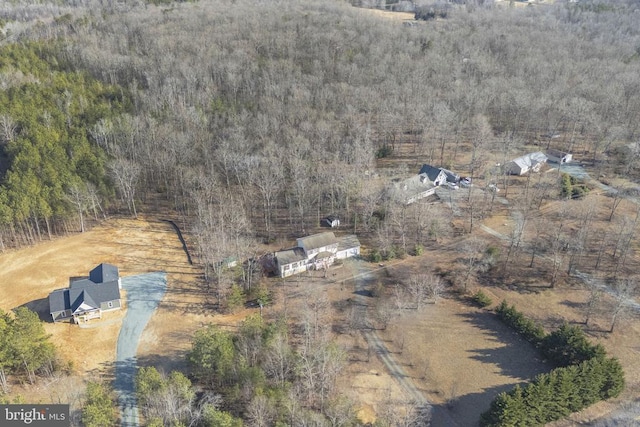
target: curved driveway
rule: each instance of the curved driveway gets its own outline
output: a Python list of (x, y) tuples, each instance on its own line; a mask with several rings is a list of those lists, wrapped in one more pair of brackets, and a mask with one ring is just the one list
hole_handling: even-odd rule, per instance
[(121, 278), (122, 286), (127, 292), (127, 313), (122, 324), (117, 343), (115, 379), (114, 387), (117, 392), (121, 414), (121, 426), (139, 426), (137, 405), (134, 390), (134, 381), (137, 370), (137, 361), (136, 356), (139, 340), (145, 327), (161, 301), (166, 291), (166, 273), (162, 272), (151, 273)]

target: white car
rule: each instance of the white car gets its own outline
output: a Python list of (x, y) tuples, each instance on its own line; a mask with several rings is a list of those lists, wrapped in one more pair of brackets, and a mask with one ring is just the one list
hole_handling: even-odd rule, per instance
[(495, 184), (491, 184), (487, 187), (489, 191), (497, 193), (501, 191), (500, 190)]
[(472, 183), (471, 178), (467, 177), (465, 177), (460, 180), (458, 184), (462, 187), (466, 187), (465, 188), (473, 186), (472, 185)]

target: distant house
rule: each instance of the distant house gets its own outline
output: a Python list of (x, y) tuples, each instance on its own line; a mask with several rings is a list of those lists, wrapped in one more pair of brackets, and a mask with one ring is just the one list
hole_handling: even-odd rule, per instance
[(546, 155), (541, 152), (534, 152), (517, 158), (505, 164), (505, 173), (513, 175), (523, 175), (529, 172), (538, 172), (544, 163), (546, 163), (547, 159)]
[(102, 317), (103, 312), (120, 309), (121, 305), (120, 289), (121, 283), (117, 266), (109, 264), (101, 264), (91, 270), (88, 277), (71, 278), (69, 287), (55, 290), (49, 294), (49, 301), (50, 313), (54, 322), (71, 320), (76, 323)]
[(551, 162), (559, 164), (568, 163), (572, 161), (572, 154), (564, 152), (554, 149), (549, 149), (545, 152), (549, 162)]
[(340, 221), (338, 217), (334, 215), (330, 215), (321, 219), (321, 226), (330, 227), (332, 228), (339, 227), (340, 223)]
[(336, 259), (342, 259), (355, 256), (360, 253), (360, 243), (355, 235), (346, 236), (339, 239), (331, 232), (326, 232), (297, 239), (297, 247), (276, 252), (274, 255), (276, 262), (276, 271), (280, 277), (286, 277), (304, 272), (308, 270), (315, 270), (327, 268), (334, 263)]
[(397, 202), (408, 205), (414, 203), (419, 200), (435, 193), (436, 187), (428, 176), (427, 174), (421, 173), (423, 174), (415, 175), (397, 183), (389, 190), (391, 198)]
[(424, 175), (428, 178), (432, 185), (437, 186), (443, 185), (447, 180), (447, 175), (443, 169), (432, 166), (424, 163), (418, 174), (420, 175)]

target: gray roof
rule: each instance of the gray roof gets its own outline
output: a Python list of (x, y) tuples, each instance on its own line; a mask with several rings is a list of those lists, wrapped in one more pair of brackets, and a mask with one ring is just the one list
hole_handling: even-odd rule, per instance
[(275, 257), (277, 261), (278, 265), (284, 265), (303, 260), (307, 259), (306, 258), (303, 248), (294, 248), (291, 249), (275, 252)]
[(100, 283), (118, 280), (119, 276), (119, 272), (117, 267), (113, 265), (105, 263), (102, 263), (94, 268), (89, 275), (90, 280), (96, 283)]
[(566, 156), (570, 154), (568, 152), (564, 152), (556, 149), (551, 148), (546, 150), (547, 155), (550, 156), (560, 158), (564, 158), (562, 157)]
[(117, 267), (107, 264), (102, 264), (91, 271), (90, 276), (97, 280), (112, 279), (97, 283), (88, 278), (72, 279), (68, 289), (59, 289), (50, 293), (49, 298), (50, 312), (53, 313), (70, 309), (74, 311), (84, 303), (92, 307), (99, 308), (101, 304), (106, 302), (120, 299), (120, 293), (118, 281), (118, 275)]
[(442, 172), (444, 172), (447, 178), (447, 181), (450, 182), (456, 183), (460, 181), (460, 176), (457, 174), (447, 169), (441, 169)]
[(348, 235), (340, 237), (338, 247), (338, 251), (341, 251), (357, 247), (360, 247), (361, 245), (356, 235)]
[(427, 164), (423, 164), (423, 165), (418, 174), (426, 174), (431, 181), (435, 181), (442, 171), (440, 168), (437, 168)]
[(547, 161), (547, 157), (544, 153), (540, 152), (533, 152), (535, 153), (530, 153), (515, 159), (512, 162), (518, 165), (522, 170), (527, 170), (540, 163), (544, 163)]
[(120, 299), (120, 294), (117, 280), (103, 283), (97, 284), (88, 279), (82, 279), (72, 283), (69, 290), (69, 297), (71, 304), (71, 308), (75, 310), (83, 301), (90, 305), (98, 307), (105, 302)]
[(87, 290), (83, 290), (73, 303), (71, 308), (74, 313), (78, 310), (78, 308), (85, 304), (95, 309), (100, 308), (100, 305), (95, 302)]
[(328, 251), (322, 251), (324, 252), (319, 252), (314, 259), (317, 260), (323, 259), (325, 258), (329, 258), (336, 255), (335, 253)]
[(49, 294), (49, 304), (51, 313), (61, 312), (71, 307), (69, 300), (69, 289), (57, 289)]
[(297, 239), (298, 246), (303, 248), (305, 252), (314, 249), (325, 247), (333, 244), (337, 244), (337, 240), (333, 232), (326, 232), (322, 233), (316, 234)]

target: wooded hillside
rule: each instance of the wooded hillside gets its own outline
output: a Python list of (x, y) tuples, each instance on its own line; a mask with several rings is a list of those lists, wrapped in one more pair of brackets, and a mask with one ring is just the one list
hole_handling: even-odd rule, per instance
[[(612, 193), (610, 216), (596, 232), (590, 226), (605, 210), (574, 200), (590, 191), (586, 183), (561, 174), (514, 183), (522, 192), (506, 201), (517, 223), (502, 254), (482, 241), (469, 239), (460, 250), (465, 270), (456, 284), (466, 291), (471, 278), (487, 271), (505, 282), (516, 260), (544, 258), (537, 274), (553, 288), (563, 273), (605, 271), (600, 277), (633, 281), (634, 270), (626, 264), (636, 248), (637, 218), (613, 215), (622, 199), (633, 193), (640, 166), (640, 31), (635, 1), (594, 0), (516, 7), (503, 3), (454, 5), (406, 25), (337, 0), (203, 0), (192, 2), (63, 0), (48, 2), (24, 0), (0, 4), (0, 249), (33, 243), (57, 233), (83, 231), (87, 216), (96, 220), (110, 213), (160, 212), (182, 217), (189, 244), (197, 247), (196, 262), (204, 267), (207, 293), (214, 285), (216, 308), (242, 307), (246, 296), (266, 291), (255, 283), (261, 271), (256, 259), (266, 251), (264, 243), (284, 242), (307, 234), (328, 213), (341, 217), (342, 225), (367, 239), (377, 256), (420, 251), (443, 234), (468, 232), (492, 209), (499, 182), (507, 194), (509, 178), (495, 167), (528, 152), (553, 148), (573, 153), (594, 177), (624, 178), (628, 186)], [(449, 168), (487, 185), (477, 200), (470, 190), (456, 221), (443, 206), (399, 206), (388, 197), (387, 188), (416, 173), (423, 163)], [(542, 217), (542, 205), (553, 199), (572, 201)], [(320, 410), (326, 396), (308, 393), (309, 406)], [(230, 273), (222, 267), (233, 258), (248, 261)], [(618, 291), (620, 311), (630, 294)], [(239, 406), (234, 416), (243, 416), (246, 406)]]
[[(124, 205), (135, 211), (135, 202), (159, 191), (181, 212), (198, 214), (203, 227), (208, 227), (204, 212), (213, 204), (219, 214), (231, 208), (235, 217), (245, 216), (251, 230), (261, 237), (274, 237), (274, 223), (286, 218), (291, 232), (301, 232), (314, 213), (335, 212), (352, 219), (355, 212), (366, 227), (372, 218), (360, 203), (371, 198), (367, 173), (373, 169), (376, 154), (389, 154), (410, 134), (416, 155), (425, 162), (452, 165), (481, 177), (490, 159), (509, 159), (521, 153), (523, 144), (550, 144), (542, 135), (562, 134), (562, 147), (615, 169), (633, 174), (638, 158), (640, 38), (633, 9), (624, 3), (586, 2), (526, 8), (492, 7), (454, 10), (445, 18), (407, 27), (375, 17), (341, 2), (200, 2), (158, 7), (135, 2), (95, 4), (87, 1), (82, 7), (29, 5), (27, 1), (3, 6), (4, 31), (3, 90), (3, 131), (3, 151), (12, 170), (3, 174), (3, 185), (10, 189), (3, 197), (3, 237), (12, 226), (34, 228), (75, 211), (62, 197), (77, 185), (89, 184), (109, 200), (103, 175), (105, 155), (110, 159), (111, 181)], [(463, 146), (474, 150), (472, 163), (459, 164)], [(37, 196), (29, 179), (34, 174), (48, 196)], [(55, 162), (57, 175), (36, 163), (38, 157)], [(27, 138), (35, 142), (33, 153), (14, 147)], [(10, 192), (34, 195), (21, 205)], [(27, 26), (28, 12), (44, 20)], [(123, 114), (127, 93), (132, 97), (132, 109)], [(28, 156), (30, 168), (20, 167), (20, 156)], [(37, 93), (39, 110), (30, 106)], [(102, 83), (86, 81), (85, 72)], [(27, 132), (26, 121), (38, 127)], [(76, 211), (89, 210), (82, 202)], [(43, 22), (53, 12), (56, 20)], [(21, 92), (20, 103), (11, 102)]]

